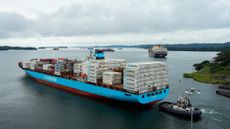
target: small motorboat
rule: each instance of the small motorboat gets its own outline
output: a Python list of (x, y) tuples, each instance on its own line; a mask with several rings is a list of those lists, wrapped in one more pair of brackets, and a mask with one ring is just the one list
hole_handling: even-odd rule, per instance
[(191, 117), (191, 112), (193, 115), (193, 119), (198, 119), (202, 115), (202, 111), (198, 108), (194, 107), (191, 106), (190, 101), (188, 97), (179, 97), (176, 103), (168, 102), (163, 102), (158, 105), (160, 111), (168, 112), (168, 113), (178, 116), (185, 118), (186, 118), (190, 119)]

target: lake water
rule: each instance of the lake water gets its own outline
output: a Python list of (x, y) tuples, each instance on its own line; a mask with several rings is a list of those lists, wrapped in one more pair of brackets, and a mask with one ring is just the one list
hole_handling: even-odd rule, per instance
[[(8, 129), (17, 128), (26, 128), (65, 129), (141, 129), (190, 129), (190, 121), (178, 118), (165, 113), (159, 112), (156, 105), (146, 108), (142, 108), (134, 106), (119, 104), (113, 101), (109, 103), (74, 94), (50, 87), (33, 81), (26, 77), (23, 71), (17, 66), (17, 62), (24, 60), (28, 60), (32, 58), (48, 58), (57, 57), (82, 58), (88, 55), (88, 52), (84, 50), (76, 50), (68, 50), (54, 51), (50, 50), (36, 51), (1, 51), (0, 56), (0, 128)], [(179, 95), (184, 95), (184, 90), (190, 87), (194, 87), (201, 90), (201, 94), (194, 97), (194, 104), (203, 110), (202, 120), (194, 122), (194, 129), (229, 129), (230, 125), (229, 119), (230, 117), (230, 99), (225, 97), (214, 94), (217, 88), (216, 85), (200, 83), (192, 80), (183, 78), (183, 73), (194, 71), (192, 64), (211, 59), (216, 55), (216, 52), (198, 52), (170, 51), (166, 59), (156, 59), (148, 57), (147, 51), (143, 49), (124, 49), (122, 50), (118, 50), (114, 53), (105, 54), (111, 58), (121, 58), (125, 59), (129, 62), (156, 61), (160, 61), (167, 62), (169, 69), (170, 94), (165, 100), (175, 101)]]

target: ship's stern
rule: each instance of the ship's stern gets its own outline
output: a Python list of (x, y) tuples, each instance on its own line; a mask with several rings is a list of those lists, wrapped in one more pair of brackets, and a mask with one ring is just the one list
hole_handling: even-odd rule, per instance
[(155, 103), (160, 101), (164, 99), (168, 96), (169, 92), (169, 88), (166, 88), (166, 89), (155, 91), (154, 92), (150, 92), (143, 94), (138, 95), (138, 102), (141, 104), (155, 104)]

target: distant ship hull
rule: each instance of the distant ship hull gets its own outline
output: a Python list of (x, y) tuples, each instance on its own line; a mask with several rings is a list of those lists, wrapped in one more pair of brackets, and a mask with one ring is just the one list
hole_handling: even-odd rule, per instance
[(153, 46), (151, 49), (150, 47), (148, 51), (149, 53), (150, 58), (151, 57), (160, 58), (165, 58), (167, 56), (167, 52), (168, 52), (167, 48), (164, 47), (160, 45), (155, 45), (157, 46)]
[(153, 53), (149, 52), (149, 56), (151, 57), (160, 58), (165, 58), (167, 55), (167, 53)]
[(111, 99), (116, 100), (123, 101), (140, 104), (153, 104), (164, 99), (168, 94), (169, 92), (169, 88), (167, 88), (160, 90), (155, 91), (142, 94), (134, 94), (122, 91), (107, 88), (100, 86), (95, 85), (86, 83), (85, 82), (81, 82), (74, 80), (63, 78), (51, 75), (41, 73), (29, 70), (24, 69), (27, 75), (38, 82), (46, 84), (53, 87), (68, 91), (75, 93), (92, 97), (96, 98)]

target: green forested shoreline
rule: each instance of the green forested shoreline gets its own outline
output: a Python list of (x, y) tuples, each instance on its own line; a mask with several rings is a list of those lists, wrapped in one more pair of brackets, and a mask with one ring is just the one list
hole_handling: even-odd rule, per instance
[(182, 75), (186, 78), (193, 78), (194, 80), (206, 83), (222, 84), (230, 86), (230, 49), (226, 49), (228, 50), (221, 51), (221, 52), (217, 54), (217, 56), (213, 58), (214, 59), (210, 61), (206, 60), (200, 63), (195, 64), (193, 65), (196, 70), (196, 72), (190, 73), (184, 73), (184, 75)]
[(37, 48), (33, 47), (19, 47), (15, 46), (17, 47), (9, 46), (0, 46), (0, 50), (37, 50)]

